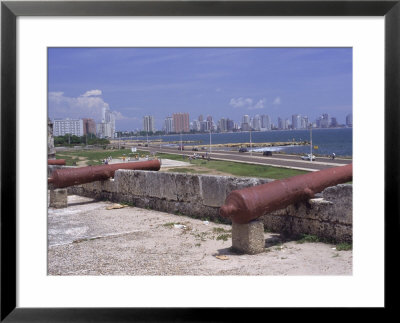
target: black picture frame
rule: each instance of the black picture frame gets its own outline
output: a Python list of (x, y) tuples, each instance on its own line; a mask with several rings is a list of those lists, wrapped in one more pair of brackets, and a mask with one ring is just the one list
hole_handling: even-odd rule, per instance
[(390, 290), (399, 286), (399, 279), (391, 269), (398, 254), (397, 244), (388, 242), (399, 233), (399, 179), (400, 151), (399, 142), (400, 100), (400, 0), (358, 1), (338, 1), (326, 0), (306, 1), (265, 0), (261, 1), (96, 1), (61, 2), (53, 1), (38, 2), (34, 1), (2, 1), (1, 6), (1, 287), (1, 322), (79, 322), (94, 321), (99, 322), (160, 321), (234, 321), (238, 309), (202, 309), (152, 308), (143, 309), (133, 308), (62, 308), (58, 309), (44, 308), (16, 308), (17, 291), (16, 280), (16, 162), (17, 158), (16, 151), (16, 45), (17, 41), (16, 20), (18, 16), (384, 16), (385, 20), (385, 198), (385, 310), (395, 309), (395, 296), (391, 296)]

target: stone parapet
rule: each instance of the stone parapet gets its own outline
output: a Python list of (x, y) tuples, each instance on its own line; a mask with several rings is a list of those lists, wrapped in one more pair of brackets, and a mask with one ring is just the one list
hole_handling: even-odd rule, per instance
[(352, 185), (346, 184), (339, 184), (339, 185), (327, 188), (320, 194), (318, 198), (307, 200), (309, 201), (294, 204), (287, 207), (287, 208), (272, 212), (261, 217), (265, 227), (274, 232), (280, 232), (291, 236), (305, 234), (315, 235), (330, 240), (342, 242), (352, 242)]
[[(230, 220), (219, 216), (219, 209), (231, 191), (271, 182), (272, 179), (247, 178), (162, 172), (135, 170), (117, 170), (114, 179), (75, 186), (67, 189), (69, 193), (100, 199), (105, 199), (116, 202), (127, 203), (140, 207), (176, 214), (181, 214), (198, 218), (208, 218), (209, 220), (230, 223)], [(292, 235), (303, 234), (313, 234), (330, 240), (341, 241), (352, 241), (352, 185), (343, 184), (325, 189), (317, 198), (304, 202), (295, 204), (285, 208), (260, 217), (266, 229), (275, 232), (280, 232)]]

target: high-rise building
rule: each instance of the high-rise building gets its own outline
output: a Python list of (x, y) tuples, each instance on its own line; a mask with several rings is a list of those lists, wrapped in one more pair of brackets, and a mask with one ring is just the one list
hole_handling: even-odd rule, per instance
[(151, 132), (155, 132), (154, 121), (154, 117), (152, 116), (144, 116), (143, 119), (143, 131), (147, 132), (147, 133)]
[(187, 113), (174, 113), (173, 115), (174, 131), (177, 133), (186, 132), (190, 132), (189, 118), (189, 114)]
[(249, 124), (250, 123), (250, 119), (249, 115), (244, 115), (242, 118), (242, 123), (246, 123)]
[(208, 121), (204, 121), (204, 120), (200, 122), (200, 131), (203, 132), (208, 132), (210, 129), (210, 125)]
[(247, 131), (251, 130), (250, 119), (251, 118), (247, 115), (244, 115), (242, 118), (241, 126), (241, 130), (243, 131)]
[(228, 118), (227, 121), (227, 131), (233, 131), (235, 128), (234, 129), (235, 125), (234, 121)]
[(278, 128), (279, 130), (283, 130), (284, 128), (284, 120), (280, 117), (278, 117)]
[(258, 115), (255, 115), (252, 121), (252, 128), (257, 131), (260, 131), (261, 129), (261, 119), (260, 115), (256, 114)]
[(263, 115), (265, 114), (261, 115), (261, 128), (264, 130), (271, 130), (271, 120), (269, 116), (270, 115)]
[(285, 119), (284, 122), (283, 126), (284, 125), (283, 129), (285, 130), (289, 129), (290, 122), (289, 119)]
[(301, 125), (301, 119), (300, 115), (296, 114), (292, 115), (292, 129), (300, 129)]
[(282, 130), (283, 128), (283, 119), (280, 117), (278, 117), (277, 122), (278, 126), (277, 126), (279, 130)]
[(174, 132), (174, 129), (173, 118), (169, 116), (165, 119), (164, 124), (164, 129), (166, 133), (170, 133)]
[(67, 134), (78, 136), (83, 136), (84, 134), (83, 120), (81, 119), (71, 119), (67, 118), (65, 119), (54, 119), (53, 122), (53, 135), (56, 136), (63, 136)]
[(102, 110), (102, 122), (96, 125), (97, 135), (101, 138), (114, 138), (115, 130), (115, 117), (113, 113), (110, 110), (108, 106), (104, 106)]
[(301, 119), (301, 129), (307, 129), (309, 124), (308, 119), (308, 117), (306, 116), (302, 116)]
[(201, 127), (200, 129), (200, 121), (198, 120), (193, 120), (192, 125), (192, 130), (196, 131), (200, 131)]
[(346, 118), (346, 126), (348, 127), (352, 127), (353, 124), (352, 119), (353, 119), (352, 117), (352, 113), (351, 113), (347, 115)]
[(218, 123), (218, 128), (220, 132), (226, 132), (228, 130), (227, 121), (228, 120), (230, 119), (221, 118)]
[(113, 138), (113, 133), (112, 124), (109, 122), (101, 122), (96, 125), (97, 135), (101, 138)]
[(204, 121), (203, 120), (203, 115), (199, 115), (198, 120), (200, 122)]
[(82, 118), (83, 124), (83, 133), (84, 135), (89, 134), (96, 134), (96, 124), (94, 120), (89, 118), (84, 118), (83, 120)]
[(320, 118), (320, 127), (323, 128), (328, 128), (330, 125), (330, 119), (329, 115), (325, 113), (326, 114), (323, 114)]

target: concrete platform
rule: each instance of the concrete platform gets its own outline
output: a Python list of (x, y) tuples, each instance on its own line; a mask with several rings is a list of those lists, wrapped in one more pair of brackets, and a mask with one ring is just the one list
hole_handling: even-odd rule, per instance
[(352, 251), (336, 251), (333, 244), (311, 243), (298, 244), (293, 241), (285, 241), (277, 234), (265, 233), (265, 241), (266, 251), (256, 255), (243, 255), (232, 252), (231, 225), (218, 224), (182, 216), (128, 206), (121, 208), (110, 202), (98, 201), (74, 195), (68, 197), (68, 208), (60, 209), (48, 208), (48, 275), (55, 275), (215, 275), (352, 275)]

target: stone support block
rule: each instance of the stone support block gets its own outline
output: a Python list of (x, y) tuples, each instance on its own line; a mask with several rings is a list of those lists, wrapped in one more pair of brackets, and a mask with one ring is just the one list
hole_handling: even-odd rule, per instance
[(62, 188), (60, 189), (54, 189), (50, 190), (50, 201), (49, 206), (55, 208), (66, 208), (68, 205), (68, 197), (67, 190), (66, 188)]
[(264, 230), (264, 226), (262, 221), (258, 220), (254, 220), (246, 224), (242, 224), (232, 223), (232, 248), (237, 251), (247, 254), (255, 254), (263, 252), (265, 247)]

